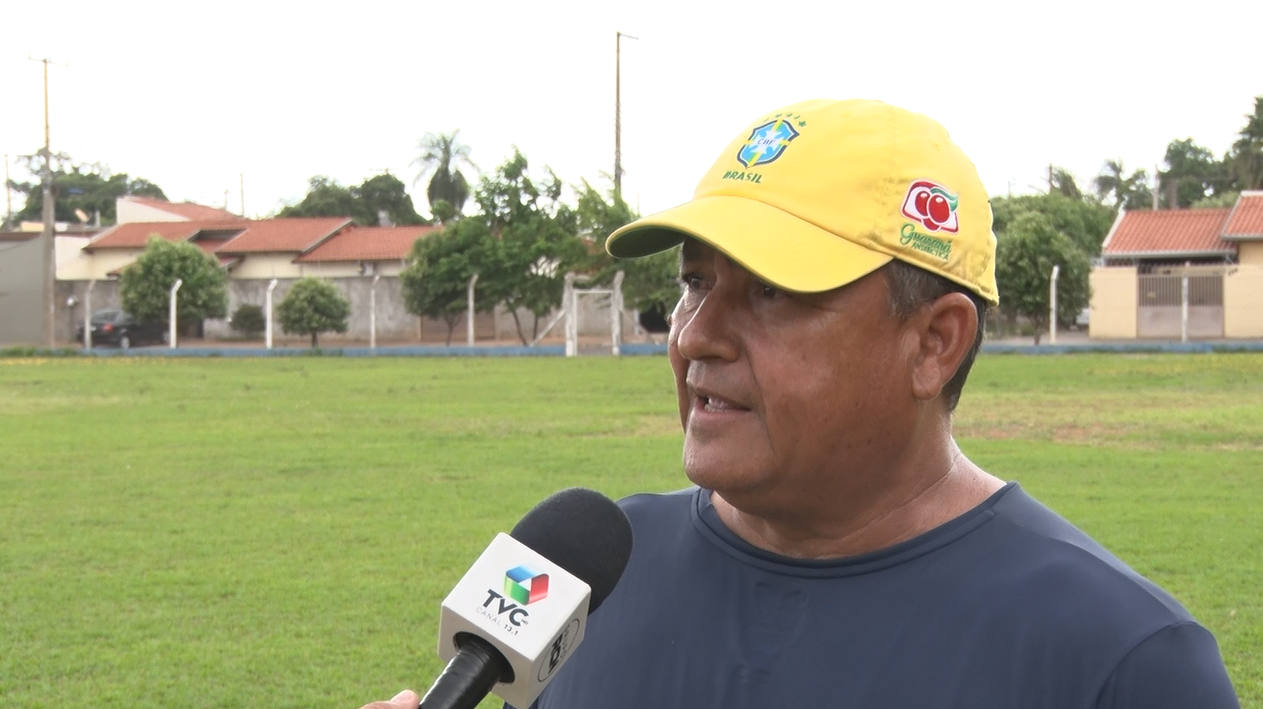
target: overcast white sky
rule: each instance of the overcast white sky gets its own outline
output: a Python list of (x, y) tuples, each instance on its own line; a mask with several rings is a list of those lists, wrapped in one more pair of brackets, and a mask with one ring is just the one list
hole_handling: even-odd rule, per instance
[[(1263, 2), (1212, 0), (1179, 4), (1074, 0), (1028, 8), (1020, 2), (701, 2), (697, 0), (638, 0), (626, 2), (387, 2), (307, 3), (223, 0), (212, 3), (56, 1), (0, 4), (0, 150), (11, 155), (34, 152), (42, 143), (42, 73), (28, 55), (70, 65), (50, 68), (52, 148), (158, 183), (171, 199), (223, 205), (239, 210), (238, 175), (244, 173), (246, 213), (261, 216), (302, 198), (310, 176), (323, 173), (351, 185), (384, 169), (412, 184), (417, 141), (425, 132), (459, 129), (478, 166), (491, 170), (518, 144), (534, 165), (547, 163), (570, 183), (613, 170), (614, 32), (621, 29), (641, 39), (622, 43), (624, 195), (647, 214), (688, 200), (697, 179), (738, 131), (767, 109), (811, 97), (879, 98), (938, 118), (975, 162), (992, 194), (1040, 189), (1048, 162), (1069, 167), (1086, 187), (1108, 157), (1151, 171), (1171, 139), (1191, 137), (1220, 155), (1231, 145), (1263, 87), (1258, 41)], [(413, 191), (418, 211), (429, 214), (421, 185)]]

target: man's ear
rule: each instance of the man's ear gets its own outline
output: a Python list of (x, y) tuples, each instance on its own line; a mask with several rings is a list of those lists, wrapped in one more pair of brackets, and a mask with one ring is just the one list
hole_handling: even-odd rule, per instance
[(928, 401), (938, 397), (942, 389), (956, 373), (961, 363), (974, 343), (979, 325), (977, 311), (972, 301), (963, 293), (949, 293), (937, 299), (909, 319), (909, 325), (915, 327), (920, 346), (914, 365), (912, 382), (913, 394), (919, 399)]

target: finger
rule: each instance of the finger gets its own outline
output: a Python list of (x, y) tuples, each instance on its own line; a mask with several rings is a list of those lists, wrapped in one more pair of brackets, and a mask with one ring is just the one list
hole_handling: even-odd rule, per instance
[(420, 699), (417, 694), (411, 690), (404, 690), (388, 701), (379, 701), (365, 705), (360, 709), (418, 709)]

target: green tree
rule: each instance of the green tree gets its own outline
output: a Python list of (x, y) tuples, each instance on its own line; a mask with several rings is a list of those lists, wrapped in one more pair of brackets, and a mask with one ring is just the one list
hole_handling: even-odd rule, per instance
[(178, 278), (183, 281), (177, 297), (177, 321), (189, 328), (205, 318), (223, 318), (227, 308), (227, 277), (216, 259), (192, 244), (185, 242), (171, 242), (152, 236), (140, 257), (123, 271), (120, 281), (122, 307), (139, 320), (149, 322), (167, 322), (169, 317), (169, 291)]
[(1225, 191), (1203, 199), (1199, 200), (1190, 206), (1195, 209), (1202, 208), (1226, 208), (1234, 206), (1240, 197), (1240, 192), (1236, 191)]
[(1039, 344), (1041, 336), (1048, 328), (1051, 271), (1054, 265), (1059, 265), (1057, 317), (1060, 322), (1072, 322), (1075, 316), (1088, 305), (1090, 298), (1089, 274), (1090, 259), (1069, 237), (1057, 230), (1049, 217), (1036, 211), (1019, 214), (998, 236), (996, 272), (1003, 308), (1028, 318), (1035, 328), (1034, 343)]
[[(467, 219), (449, 225), (441, 231), (429, 235), (414, 242), (408, 261), (408, 265), (400, 274), (402, 294), (407, 311), (417, 315), (442, 320), (448, 327), (446, 343), (450, 346), (453, 332), (467, 310), (467, 285), (469, 280), (483, 265), (496, 247), (487, 224), (475, 219)], [(475, 309), (488, 310), (494, 307), (496, 301), (476, 298)]]
[(1216, 159), (1210, 150), (1195, 143), (1191, 138), (1174, 140), (1169, 143), (1165, 155), (1166, 169), (1159, 172), (1159, 204), (1168, 209), (1184, 209), (1213, 195), (1221, 193), (1228, 187), (1230, 180), (1226, 164)]
[(402, 225), (425, 224), (426, 220), (417, 213), (403, 183), (397, 178), (387, 173), (366, 179), (358, 186), (345, 186), (326, 176), (315, 176), (310, 178), (308, 192), (300, 203), (283, 208), (277, 216), (286, 217), (349, 217), (362, 226), (370, 226), (379, 224), (379, 213), (384, 211), (392, 223)]
[(404, 183), (392, 174), (384, 173), (364, 180), (354, 191), (367, 214), (362, 213), (358, 216), (370, 217), (371, 221), (362, 224), (378, 224), (378, 214), (384, 211), (392, 223), (398, 225), (416, 225), (428, 223), (426, 219), (416, 212), (412, 199), (408, 194)]
[(1148, 185), (1148, 172), (1142, 169), (1134, 171), (1128, 175), (1121, 159), (1106, 161), (1101, 173), (1093, 180), (1099, 198), (1110, 204), (1116, 213), (1121, 208), (1129, 211), (1148, 209), (1152, 208), (1152, 193)]
[[(80, 222), (80, 213), (91, 221), (98, 213), (103, 226), (116, 223), (116, 199), (126, 195), (136, 195), (167, 199), (160, 187), (143, 178), (131, 178), (125, 173), (112, 173), (107, 165), (99, 163), (74, 163), (70, 156), (64, 153), (56, 153), (51, 158), (56, 221)], [(34, 155), (19, 158), (34, 180), (25, 182), (9, 181), (10, 188), (25, 195), (24, 206), (14, 214), (14, 222), (42, 220), (43, 192), (39, 178), (44, 166), (42, 151)]]
[[(444, 223), (460, 215), (470, 195), (470, 187), (466, 177), (458, 170), (461, 163), (472, 169), (477, 170), (470, 157), (471, 149), (458, 140), (458, 129), (448, 133), (426, 133), (417, 145), (421, 153), (413, 162), (419, 169), (414, 185), (429, 175), (426, 192), (433, 216)], [(446, 207), (440, 207), (439, 202), (446, 202)]]
[(1246, 116), (1247, 120), (1225, 161), (1229, 163), (1229, 173), (1235, 180), (1234, 188), (1240, 190), (1254, 190), (1263, 189), (1263, 96), (1257, 96), (1255, 100), (1253, 113)]
[[(479, 285), (490, 298), (504, 305), (510, 313), (520, 340), (527, 345), (538, 333), (540, 319), (560, 305), (566, 272), (585, 262), (588, 252), (583, 242), (577, 238), (574, 211), (560, 202), (563, 184), (551, 169), (545, 168), (542, 176), (531, 177), (527, 158), (515, 148), (514, 155), (481, 181), (474, 195), (481, 212), (474, 218), (485, 224), (494, 238), (494, 248), (479, 266)], [(521, 307), (535, 315), (531, 338), (526, 337), (518, 312)]]
[(591, 259), (588, 270), (593, 271), (596, 282), (604, 284), (611, 282), (616, 271), (624, 271), (623, 292), (626, 305), (643, 313), (649, 313), (664, 319), (673, 308), (681, 293), (679, 274), (679, 249), (675, 248), (646, 258), (630, 259), (614, 259), (604, 250), (604, 244), (609, 235), (619, 228), (635, 220), (639, 216), (611, 189), (603, 194), (585, 180), (575, 188), (578, 195), (576, 210), (577, 233), (584, 241)]
[(1092, 257), (1100, 255), (1103, 242), (1113, 222), (1115, 216), (1110, 208), (1094, 200), (1072, 199), (1055, 192), (1050, 194), (1024, 195), (992, 198), (993, 230), (998, 234), (1005, 232), (1016, 217), (1032, 212), (1047, 216), (1055, 229), (1069, 237), (1087, 254)]
[(310, 335), (312, 348), (318, 348), (318, 334), (324, 332), (346, 333), (350, 311), (350, 302), (330, 282), (305, 276), (294, 283), (278, 306), (277, 311), (278, 320), (283, 330), (288, 333)]

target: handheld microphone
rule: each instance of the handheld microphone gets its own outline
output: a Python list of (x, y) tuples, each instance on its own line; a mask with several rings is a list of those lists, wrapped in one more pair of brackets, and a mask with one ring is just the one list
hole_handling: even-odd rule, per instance
[(534, 701), (582, 640), (588, 617), (615, 588), (633, 548), (630, 521), (612, 500), (591, 489), (570, 488), (550, 496), (525, 515), (508, 535), (499, 534), (441, 604), (438, 655), (449, 663), (420, 702), (420, 709), (473, 709), (491, 690), (514, 707), (525, 709)]

